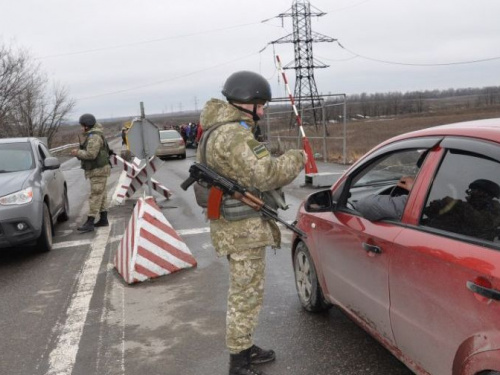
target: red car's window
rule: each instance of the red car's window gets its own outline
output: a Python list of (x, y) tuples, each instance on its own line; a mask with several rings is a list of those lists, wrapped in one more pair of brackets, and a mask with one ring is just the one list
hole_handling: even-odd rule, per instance
[(446, 154), (437, 173), (429, 193), (420, 221), (421, 225), (488, 241), (499, 242), (500, 230), (500, 163), (487, 157), (467, 152), (461, 152), (450, 150)]
[(408, 191), (403, 189), (398, 190), (397, 185), (398, 181), (405, 176), (409, 176), (415, 178), (426, 154), (425, 149), (405, 149), (387, 154), (370, 164), (354, 177), (349, 192), (349, 198), (347, 202), (348, 207), (352, 207), (360, 213), (366, 218), (373, 221), (385, 219), (394, 220), (399, 220), (404, 210), (406, 203)]

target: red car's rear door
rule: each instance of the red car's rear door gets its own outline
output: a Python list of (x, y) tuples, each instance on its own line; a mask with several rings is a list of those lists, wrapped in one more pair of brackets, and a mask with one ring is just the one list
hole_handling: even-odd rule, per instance
[[(488, 298), (472, 291), (470, 283), (492, 289), (500, 290), (500, 281), (499, 277), (500, 251), (486, 248), (445, 237), (406, 228), (396, 239), (390, 267), (391, 321), (397, 345), (405, 355), (432, 374), (451, 374), (454, 360), (461, 362), (466, 360), (468, 355), (486, 349), (495, 349), (490, 346), (491, 339), (500, 345), (500, 327), (498, 323), (500, 315), (500, 301)], [(457, 354), (462, 346), (465, 350), (462, 354)]]
[[(419, 179), (421, 183), (408, 205), (405, 218), (406, 226), (395, 239), (394, 248), (389, 269), (391, 303), (390, 316), (396, 344), (403, 354), (431, 374), (470, 374), (464, 371), (464, 362), (488, 352), (497, 357), (482, 368), (475, 362), (476, 370), (500, 370), (500, 341), (500, 156), (498, 145), (492, 143), (449, 137), (432, 154), (424, 178)], [(491, 191), (479, 199), (474, 197), (475, 192), (471, 188), (480, 180), (487, 183)], [(491, 188), (496, 185), (497, 190)]]

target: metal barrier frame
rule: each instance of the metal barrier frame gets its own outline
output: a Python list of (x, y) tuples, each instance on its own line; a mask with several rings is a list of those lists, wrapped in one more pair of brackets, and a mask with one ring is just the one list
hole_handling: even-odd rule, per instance
[[(347, 114), (347, 94), (330, 94), (328, 95), (320, 95), (319, 98), (320, 107), (315, 107), (301, 108), (301, 114), (302, 119), (304, 110), (308, 111), (317, 110), (321, 110), (321, 118), (320, 123), (323, 129), (323, 135), (320, 137), (308, 137), (308, 139), (321, 139), (323, 143), (323, 161), (327, 162), (328, 149), (327, 146), (327, 140), (342, 140), (342, 164), (347, 164)], [(343, 106), (342, 124), (342, 136), (338, 137), (333, 137), (327, 136), (326, 113), (326, 107)], [(297, 136), (290, 136), (272, 135), (271, 130), (271, 117), (282, 114), (294, 114), (293, 110), (291, 107), (289, 111), (275, 111), (271, 113), (268, 109), (265, 116), (266, 120), (266, 133), (268, 141), (272, 141), (274, 139), (288, 139), (297, 140), (297, 148), (301, 148), (301, 135), (297, 125)], [(273, 98), (272, 103), (284, 103), (290, 100), (288, 97), (282, 97), (278, 98)], [(341, 103), (327, 103), (325, 98), (341, 98)], [(303, 101), (310, 99), (311, 98), (303, 98)]]

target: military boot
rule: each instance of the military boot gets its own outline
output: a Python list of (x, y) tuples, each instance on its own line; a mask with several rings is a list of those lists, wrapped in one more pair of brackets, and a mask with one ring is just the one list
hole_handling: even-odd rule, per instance
[(264, 373), (252, 367), (250, 360), (250, 348), (237, 354), (230, 354), (230, 358), (229, 375), (265, 375)]
[(250, 349), (250, 358), (251, 364), (260, 364), (270, 362), (275, 360), (276, 356), (274, 351), (272, 350), (265, 350), (255, 345), (253, 345)]
[(101, 213), (100, 211), (100, 216), (99, 221), (97, 221), (94, 225), (94, 227), (102, 227), (109, 226), (109, 223), (107, 217), (107, 211), (102, 211)]
[(77, 230), (83, 233), (86, 232), (94, 231), (94, 222), (95, 218), (91, 216), (88, 216), (87, 220), (81, 227), (77, 228)]

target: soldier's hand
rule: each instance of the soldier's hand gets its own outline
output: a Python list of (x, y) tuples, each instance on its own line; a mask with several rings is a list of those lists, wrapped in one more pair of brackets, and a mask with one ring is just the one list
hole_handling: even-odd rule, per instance
[(305, 165), (308, 161), (308, 156), (306, 152), (307, 151), (302, 150), (304, 157), (304, 163)]
[(74, 156), (76, 156), (78, 152), (78, 149), (72, 149), (71, 151), (71, 155)]

